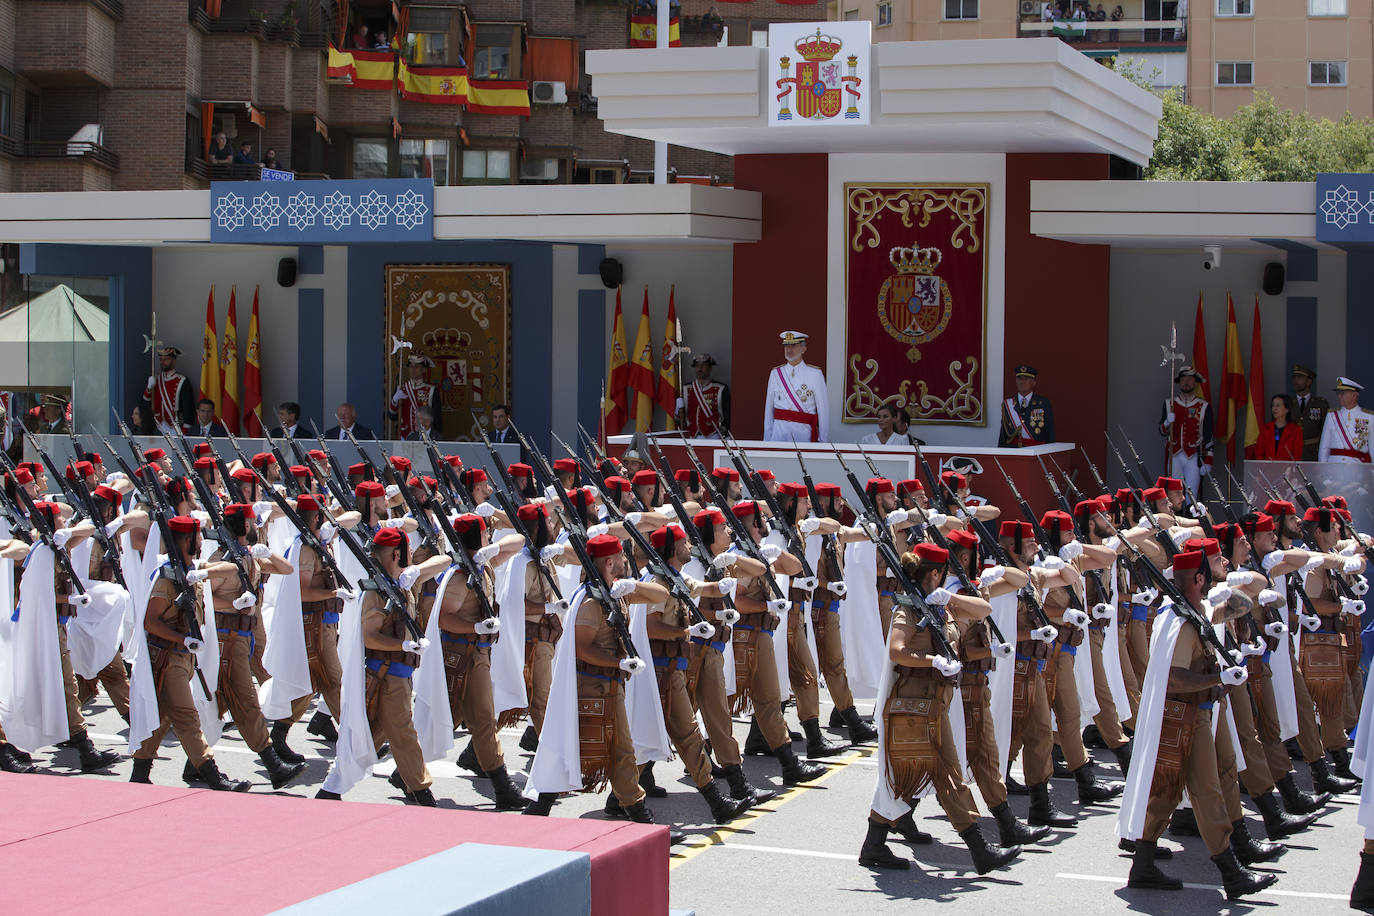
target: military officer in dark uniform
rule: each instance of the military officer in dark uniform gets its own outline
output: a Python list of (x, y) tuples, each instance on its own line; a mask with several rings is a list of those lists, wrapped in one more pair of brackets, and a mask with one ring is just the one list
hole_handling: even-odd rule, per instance
[(1043, 396), (1033, 393), (1037, 382), (1038, 370), (1028, 365), (1020, 365), (1015, 368), (1015, 382), (1017, 393), (1003, 402), (998, 447), (1022, 447), (1055, 442), (1053, 411), (1050, 401)]
[(1330, 408), (1328, 400), (1314, 393), (1313, 388), (1316, 377), (1315, 370), (1300, 364), (1295, 364), (1292, 370), (1293, 392), (1293, 399), (1295, 410), (1294, 419), (1301, 425), (1303, 436), (1302, 461), (1318, 461), (1319, 443), (1327, 414)]

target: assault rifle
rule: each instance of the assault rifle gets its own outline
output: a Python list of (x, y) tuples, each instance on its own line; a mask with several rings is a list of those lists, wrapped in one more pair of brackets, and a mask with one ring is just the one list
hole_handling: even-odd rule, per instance
[(735, 440), (732, 448), (733, 437), (716, 422), (718, 434), (732, 461), (753, 498), (767, 505), (770, 515), (770, 523), (779, 529), (787, 542), (789, 551), (798, 559), (802, 567), (802, 579), (809, 580), (814, 584), (817, 579), (805, 555), (805, 543), (794, 523), (788, 520), (781, 510), (774, 494), (768, 488), (765, 482), (749, 461), (743, 448)]

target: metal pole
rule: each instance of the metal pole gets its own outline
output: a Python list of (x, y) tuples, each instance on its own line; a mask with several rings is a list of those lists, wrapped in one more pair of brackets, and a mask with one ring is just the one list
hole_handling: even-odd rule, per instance
[[(657, 0), (657, 20), (655, 32), (656, 40), (656, 49), (665, 49), (669, 48), (670, 30), (670, 9), (669, 0)], [(665, 141), (656, 141), (654, 145), (654, 184), (667, 184), (667, 145)]]

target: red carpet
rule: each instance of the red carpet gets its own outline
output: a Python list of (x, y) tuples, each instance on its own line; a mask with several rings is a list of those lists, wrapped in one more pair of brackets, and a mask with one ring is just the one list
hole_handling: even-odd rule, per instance
[[(596, 914), (666, 914), (668, 909), (667, 829), (594, 819), (549, 818), (347, 802), (330, 802), (263, 794), (232, 794), (57, 776), (17, 776), (0, 773), (0, 880), (8, 911), (30, 915), (54, 913), (148, 914), (178, 901), (199, 914), (267, 913), (466, 842), (584, 852), (591, 857), (592, 910)], [(203, 878), (209, 893), (192, 897), (192, 888)]]

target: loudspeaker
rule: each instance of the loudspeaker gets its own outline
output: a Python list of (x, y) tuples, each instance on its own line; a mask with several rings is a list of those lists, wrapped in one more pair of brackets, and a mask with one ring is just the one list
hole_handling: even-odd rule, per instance
[(1262, 282), (1262, 288), (1265, 294), (1271, 296), (1276, 296), (1282, 293), (1285, 285), (1285, 266), (1279, 262), (1270, 262), (1265, 265)]
[(622, 284), (624, 273), (622, 263), (613, 258), (604, 258), (599, 265), (599, 272), (603, 285), (608, 289), (613, 289)]
[(280, 260), (278, 264), (277, 275), (277, 281), (280, 286), (285, 287), (290, 287), (294, 285), (297, 275), (297, 262), (295, 258), (285, 257)]

